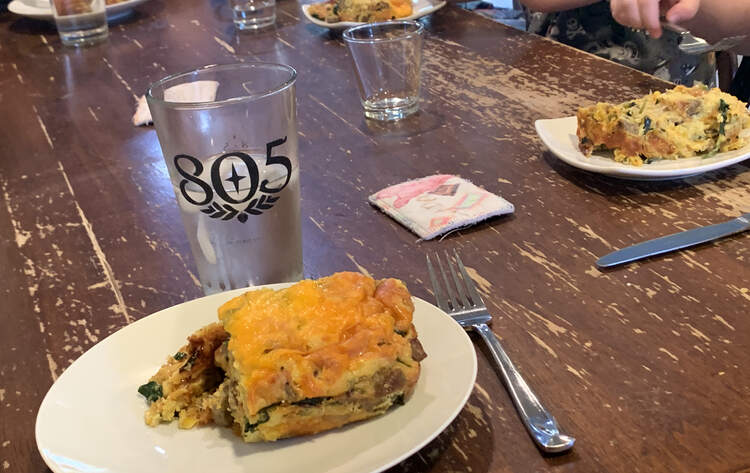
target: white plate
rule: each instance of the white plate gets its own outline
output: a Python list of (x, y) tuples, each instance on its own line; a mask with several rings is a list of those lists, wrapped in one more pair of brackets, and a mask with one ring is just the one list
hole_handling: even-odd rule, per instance
[(619, 178), (638, 180), (662, 180), (683, 178), (726, 167), (744, 160), (750, 157), (750, 144), (738, 150), (720, 153), (708, 158), (699, 157), (685, 158), (674, 160), (659, 160), (638, 167), (615, 162), (610, 155), (600, 152), (594, 152), (590, 157), (586, 157), (578, 148), (578, 139), (576, 135), (577, 123), (576, 117), (565, 117), (565, 118), (537, 120), (535, 126), (539, 137), (552, 153), (565, 162), (578, 168)]
[[(446, 5), (446, 1), (442, 0), (412, 0), (413, 11), (412, 15), (401, 18), (397, 18), (397, 20), (412, 20), (417, 19), (432, 13), (438, 10)], [(325, 28), (336, 29), (343, 29), (358, 25), (365, 24), (361, 22), (345, 22), (329, 23), (312, 17), (309, 13), (309, 4), (303, 4), (302, 9), (303, 13), (308, 20), (317, 25)]]
[(441, 310), (415, 297), (414, 323), (428, 357), (422, 362), (422, 372), (413, 396), (406, 404), (390, 411), (383, 416), (317, 435), (277, 441), (269, 444), (246, 444), (225, 427), (209, 426), (180, 431), (174, 423), (151, 428), (144, 424), (143, 417), (146, 405), (137, 387), (155, 373), (167, 356), (185, 343), (186, 337), (196, 329), (217, 319), (216, 308), (242, 289), (198, 299), (163, 310), (127, 326), (94, 346), (71, 365), (52, 386), (41, 404), (36, 422), (37, 446), (46, 463), (54, 473), (219, 472), (361, 473), (382, 471), (413, 454), (444, 430), (461, 410), (473, 389), (477, 366), (473, 345), (463, 329)]
[[(8, 10), (19, 15), (31, 18), (52, 21), (53, 17), (50, 6), (41, 7), (25, 3), (21, 0), (12, 0), (8, 6)], [(127, 0), (116, 4), (106, 6), (107, 16), (109, 20), (122, 16), (130, 11), (136, 6), (148, 0)]]

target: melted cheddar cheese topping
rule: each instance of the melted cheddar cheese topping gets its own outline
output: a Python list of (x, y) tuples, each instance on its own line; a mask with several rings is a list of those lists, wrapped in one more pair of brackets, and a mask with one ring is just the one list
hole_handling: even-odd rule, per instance
[(413, 303), (405, 286), (399, 280), (387, 279), (379, 282), (358, 273), (337, 273), (331, 276), (315, 280), (306, 280), (282, 290), (262, 289), (248, 292), (224, 304), (219, 310), (219, 317), (230, 336), (227, 348), (233, 357), (232, 375), (237, 381), (249, 415), (277, 402), (294, 402), (302, 399), (341, 395), (349, 390), (359, 380), (393, 363), (402, 355), (411, 360), (411, 349), (405, 334), (412, 330)]

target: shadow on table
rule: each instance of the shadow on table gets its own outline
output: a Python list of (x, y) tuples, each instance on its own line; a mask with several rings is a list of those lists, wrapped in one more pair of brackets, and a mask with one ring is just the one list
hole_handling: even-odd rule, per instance
[(49, 34), (53, 35), (57, 33), (54, 23), (51, 21), (35, 19), (24, 17), (13, 16), (10, 22), (9, 29), (10, 31), (16, 34), (38, 35), (45, 34)]
[[(478, 473), (487, 472), (492, 462), (494, 438), (492, 431), (492, 423), (487, 410), (482, 409), (474, 410), (464, 407), (455, 419), (434, 439), (410, 457), (385, 472), (390, 473), (395, 473), (415, 471), (449, 471), (456, 468), (456, 458), (460, 456), (460, 466), (459, 471), (469, 471), (466, 467), (470, 466), (472, 472)], [(472, 393), (466, 405), (480, 406), (484, 403), (479, 400), (476, 393)], [(473, 439), (467, 434), (473, 430), (477, 435)], [(455, 445), (460, 447), (458, 456), (456, 449), (451, 449)]]
[[(488, 393), (480, 394), (475, 390), (460, 413), (446, 429), (417, 453), (387, 471), (387, 473), (397, 473), (415, 471), (470, 471), (474, 473), (486, 473), (491, 471), (492, 465), (498, 463), (507, 465), (514, 471), (538, 471), (539, 465), (556, 466), (575, 462), (579, 460), (575, 449), (559, 454), (545, 454), (538, 451), (522, 426), (508, 396), (504, 391), (496, 392), (498, 388), (492, 388), (492, 401), (485, 397)], [(517, 428), (495, 430), (499, 422), (501, 426), (506, 422), (518, 423)], [(508, 406), (498, 420), (498, 407), (507, 405)], [(484, 345), (472, 336), (476, 347)], [(481, 354), (476, 356), (492, 356), (487, 353)], [(496, 445), (508, 446), (498, 449)], [(528, 458), (534, 459), (532, 465)], [(519, 463), (526, 463), (519, 468)], [(496, 402), (495, 408), (490, 406)]]
[(549, 151), (545, 151), (542, 155), (543, 159), (562, 177), (579, 187), (588, 191), (593, 191), (606, 196), (635, 196), (650, 193), (684, 192), (678, 196), (670, 195), (671, 199), (683, 199), (697, 197), (704, 193), (695, 186), (705, 183), (731, 179), (748, 170), (748, 164), (738, 163), (728, 167), (705, 173), (684, 178), (648, 181), (633, 180), (616, 178), (579, 169), (560, 160)]
[[(493, 395), (498, 405), (507, 405), (508, 422), (518, 422), (518, 428), (511, 429), (516, 436), (512, 441), (519, 442), (528, 442), (523, 448), (533, 447), (548, 466), (554, 466), (577, 462), (579, 458), (575, 445), (571, 450), (557, 453), (546, 453), (538, 449), (522, 422), (504, 385), (501, 381), (503, 372), (494, 364), (489, 362), (493, 355), (481, 338), (475, 331), (470, 331), (469, 334), (477, 351), (477, 357), (482, 357), (488, 362), (488, 368), (492, 369), (497, 377), (499, 386), (494, 388)], [(560, 425), (561, 431), (576, 438), (577, 442), (581, 440), (582, 433), (566, 422), (561, 420), (562, 413), (558, 412), (558, 416), (551, 412)], [(542, 403), (549, 408), (549, 403), (541, 396)], [(522, 438), (517, 434), (521, 431), (526, 435)], [(510, 443), (509, 439), (501, 439), (505, 443)], [(517, 450), (523, 447), (515, 446)], [(533, 470), (529, 464), (529, 471)], [(559, 409), (549, 409), (555, 411)]]
[(445, 119), (442, 115), (438, 115), (421, 109), (415, 113), (401, 120), (395, 121), (381, 121), (365, 118), (363, 114), (364, 127), (370, 136), (377, 138), (395, 138), (412, 137), (424, 133), (438, 129), (445, 123)]
[(489, 218), (489, 219), (476, 223), (464, 228), (460, 228), (449, 232), (443, 235), (436, 237), (433, 241), (439, 241), (464, 238), (476, 232), (486, 232), (488, 226), (493, 228), (498, 234), (502, 231), (500, 227), (516, 219), (515, 214), (507, 214)]
[(136, 8), (115, 16), (108, 18), (108, 23), (110, 27), (135, 23), (147, 17), (153, 16), (155, 18), (159, 16), (165, 8), (165, 2), (160, 2), (152, 1), (148, 3), (149, 12), (147, 13), (140, 11)]

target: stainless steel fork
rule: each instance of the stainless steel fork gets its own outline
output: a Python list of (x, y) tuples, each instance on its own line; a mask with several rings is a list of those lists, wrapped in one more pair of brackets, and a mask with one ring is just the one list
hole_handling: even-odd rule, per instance
[[(445, 257), (447, 272), (437, 252), (433, 256), (439, 268), (443, 286), (439, 281), (429, 253), (427, 259), (428, 270), (438, 306), (452, 317), (464, 328), (476, 330), (487, 344), (501, 372), (507, 389), (526, 428), (540, 449), (545, 452), (562, 452), (571, 448), (576, 439), (561, 432), (555, 419), (541, 403), (516, 368), (487, 324), (492, 318), (469, 276), (457, 252), (454, 250), (455, 266), (446, 250)], [(460, 279), (456, 269), (456, 265), (461, 275)]]
[(698, 55), (710, 52), (715, 52), (727, 50), (735, 47), (745, 39), (746, 35), (733, 36), (724, 38), (713, 44), (708, 43), (707, 41), (701, 38), (693, 36), (688, 30), (678, 25), (661, 20), (661, 26), (665, 29), (678, 33), (680, 36), (678, 47), (679, 50), (686, 54), (693, 55)]

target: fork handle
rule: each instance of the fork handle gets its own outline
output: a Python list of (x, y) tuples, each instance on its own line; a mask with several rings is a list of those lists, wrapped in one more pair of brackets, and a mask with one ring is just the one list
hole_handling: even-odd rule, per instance
[(485, 323), (472, 324), (472, 326), (481, 336), (489, 348), (495, 361), (500, 369), (507, 389), (528, 432), (542, 451), (552, 453), (565, 451), (571, 448), (575, 442), (575, 438), (561, 433), (558, 425), (555, 419), (540, 402), (537, 397), (522, 377), (502, 347), (498, 339)]

